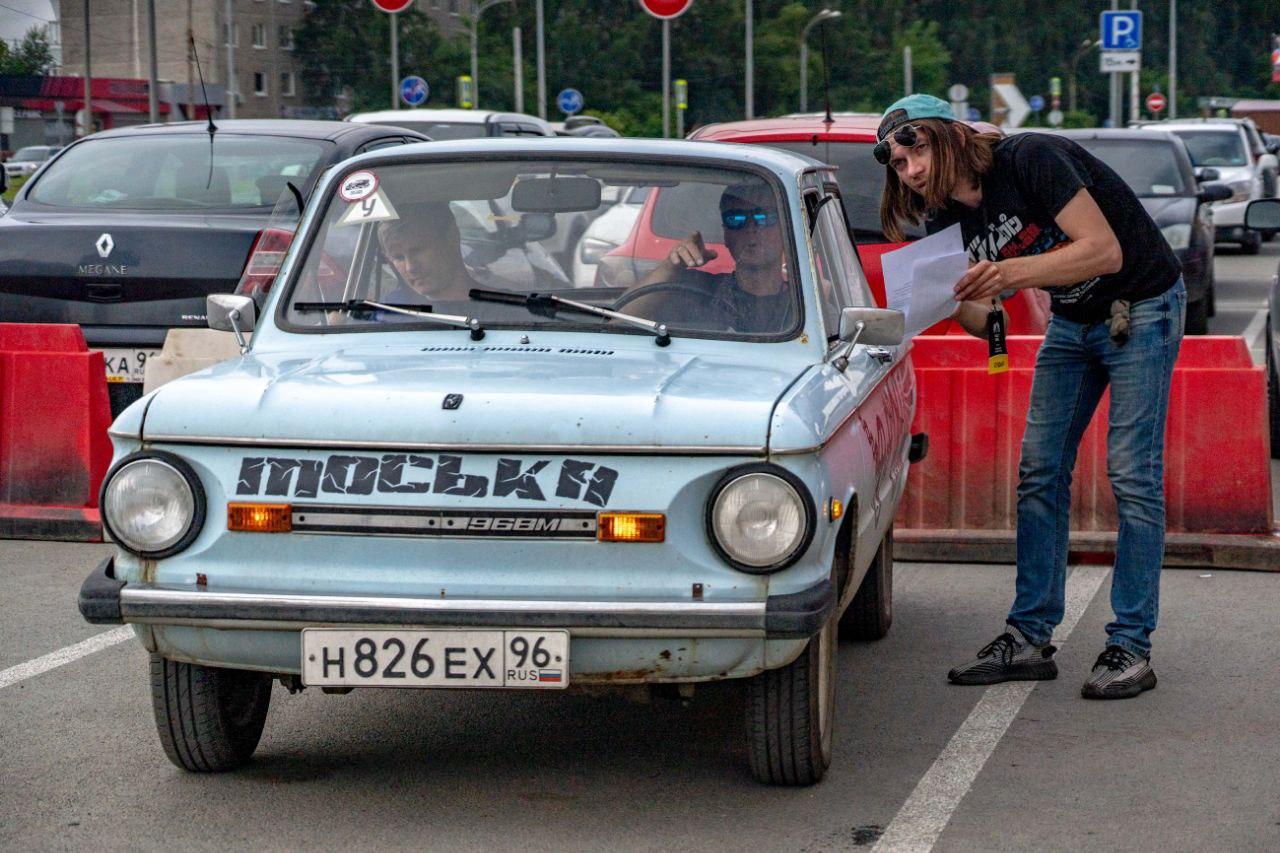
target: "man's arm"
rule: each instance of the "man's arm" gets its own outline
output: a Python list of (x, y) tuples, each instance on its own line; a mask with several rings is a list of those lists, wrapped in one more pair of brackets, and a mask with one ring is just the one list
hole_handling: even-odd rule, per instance
[(674, 281), (683, 270), (700, 267), (718, 257), (718, 253), (714, 250), (706, 247), (700, 232), (695, 231), (689, 237), (675, 245), (664, 260), (648, 275), (637, 286)]
[(1101, 275), (1118, 272), (1123, 263), (1123, 253), (1116, 235), (1087, 189), (1081, 188), (1056, 216), (1055, 221), (1070, 239), (1069, 243), (1046, 254), (1012, 258), (1000, 261), (979, 261), (955, 284), (956, 300), (961, 301), (988, 299), (1004, 290), (1046, 287), (1076, 283)]
[[(967, 301), (960, 303), (953, 317), (969, 335), (982, 339), (987, 339), (987, 317), (990, 311), (990, 300), (983, 301)], [(1007, 329), (1008, 326), (1008, 317), (1007, 312), (1001, 304), (1000, 309)]]

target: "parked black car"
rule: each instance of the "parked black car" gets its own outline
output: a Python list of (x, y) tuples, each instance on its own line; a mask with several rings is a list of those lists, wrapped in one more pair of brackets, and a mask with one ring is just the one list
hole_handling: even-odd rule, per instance
[[(1280, 267), (1270, 282), (1268, 294), (1268, 311), (1265, 333), (1265, 362), (1266, 366), (1271, 455), (1273, 459), (1280, 459)], [(1254, 229), (1280, 229), (1280, 199), (1262, 199), (1250, 202), (1245, 213), (1245, 225)]]
[(1084, 129), (1060, 131), (1061, 135), (1071, 138), (1118, 173), (1136, 194), (1171, 246), (1181, 264), (1188, 293), (1186, 328), (1187, 334), (1207, 334), (1208, 318), (1214, 314), (1214, 228), (1206, 202), (1222, 200), (1231, 197), (1231, 190), (1224, 185), (1213, 183), (1217, 172), (1203, 169), (1198, 179), (1184, 143), (1173, 134), (1151, 130)]
[[(207, 122), (145, 125), (93, 134), (63, 149), (19, 191), (8, 214), (0, 218), (0, 318), (7, 322), (77, 323), (90, 347), (105, 352), (113, 415), (141, 394), (144, 360), (160, 349), (169, 328), (205, 326), (205, 298), (209, 293), (268, 287), (291, 236), (298, 210), (289, 183), (306, 199), (323, 170), (353, 155), (383, 147), (428, 140), (422, 133), (398, 128), (341, 122), (273, 120), (223, 120), (211, 134)], [(267, 228), (279, 200), (290, 215), (282, 227)], [(253, 270), (247, 263), (257, 249)]]

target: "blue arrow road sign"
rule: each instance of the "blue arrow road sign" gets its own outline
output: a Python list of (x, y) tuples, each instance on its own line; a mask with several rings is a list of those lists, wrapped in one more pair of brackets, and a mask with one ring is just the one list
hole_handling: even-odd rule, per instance
[(568, 88), (563, 90), (558, 94), (556, 99), (557, 105), (561, 112), (567, 115), (574, 115), (582, 110), (584, 103), (583, 95), (576, 89)]
[(1028, 100), (1028, 104), (1032, 111), (1038, 112), (1043, 110), (1045, 103), (1044, 98), (1039, 95), (1033, 95)]
[(409, 106), (419, 106), (427, 100), (429, 93), (428, 83), (420, 76), (412, 75), (402, 79), (400, 83), (400, 97)]
[(1101, 39), (1101, 50), (1141, 51), (1142, 43), (1142, 11), (1102, 11), (1100, 25)]

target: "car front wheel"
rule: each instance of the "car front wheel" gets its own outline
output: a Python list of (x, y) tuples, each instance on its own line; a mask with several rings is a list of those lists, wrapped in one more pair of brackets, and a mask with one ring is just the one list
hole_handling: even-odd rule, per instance
[(248, 761), (256, 748), (263, 730), (271, 694), (271, 677), (266, 673), (210, 667), (168, 660), (157, 654), (151, 654), (150, 670), (154, 715), (158, 733), (166, 755), (177, 767), (194, 772), (217, 772), (235, 769)]
[(823, 628), (791, 664), (753, 676), (746, 684), (746, 710), (750, 766), (755, 779), (767, 784), (790, 786), (811, 785), (821, 780), (830, 764), (835, 696), (837, 633), (834, 610)]
[(1185, 326), (1185, 334), (1192, 335), (1208, 335), (1209, 300), (1207, 296), (1199, 300), (1187, 303)]
[(1255, 231), (1248, 231), (1240, 244), (1242, 253), (1246, 255), (1254, 255), (1259, 254), (1262, 240), (1259, 233)]
[(892, 623), (893, 536), (891, 528), (883, 539), (875, 556), (854, 597), (839, 622), (839, 634), (842, 639), (865, 640), (878, 640), (886, 636)]

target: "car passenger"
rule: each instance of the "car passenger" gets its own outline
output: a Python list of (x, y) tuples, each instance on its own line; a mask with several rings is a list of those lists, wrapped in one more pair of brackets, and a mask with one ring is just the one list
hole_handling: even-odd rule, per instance
[(383, 222), (378, 231), (379, 243), (384, 254), (402, 280), (402, 284), (378, 301), (394, 304), (430, 304), (433, 300), (454, 301), (467, 301), (469, 289), (480, 286), (470, 275), (462, 259), (460, 232), (448, 202), (402, 205), (399, 219)]

